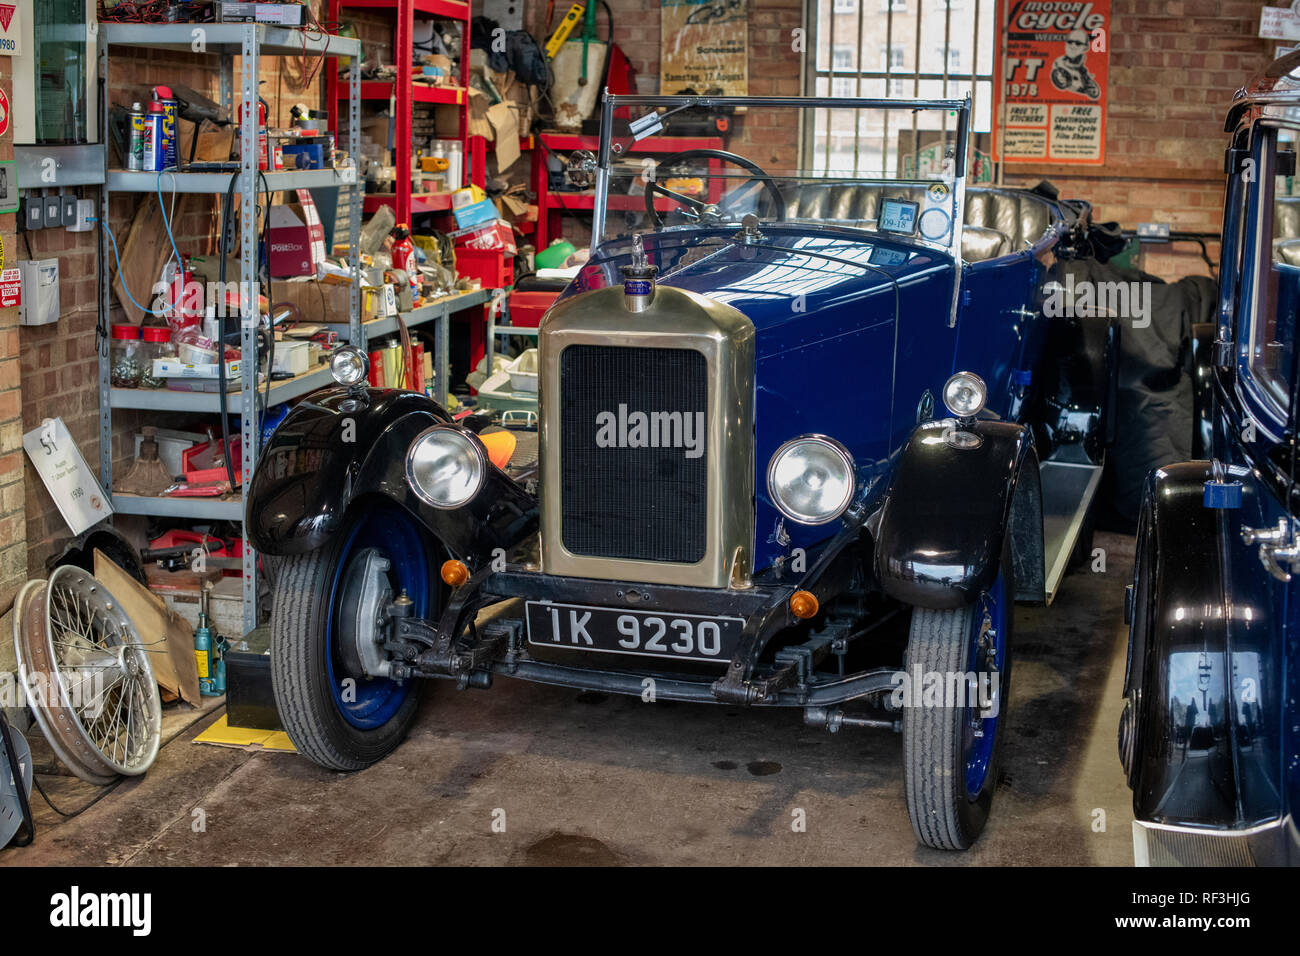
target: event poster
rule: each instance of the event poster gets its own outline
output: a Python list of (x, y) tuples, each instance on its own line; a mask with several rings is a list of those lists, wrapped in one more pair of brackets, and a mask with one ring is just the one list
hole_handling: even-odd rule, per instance
[(1002, 160), (1007, 163), (1098, 165), (1104, 164), (1110, 18), (1110, 0), (1079, 2), (1071, 0), (1001, 0), (1006, 10), (1004, 48), (997, 84), (1000, 94), (997, 114)]
[(689, 89), (699, 94), (743, 96), (747, 94), (747, 8), (748, 0), (661, 0), (660, 94), (675, 94)]

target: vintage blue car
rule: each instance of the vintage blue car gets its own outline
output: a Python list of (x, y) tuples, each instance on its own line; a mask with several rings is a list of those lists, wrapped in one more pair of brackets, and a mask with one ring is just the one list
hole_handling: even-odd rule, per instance
[[(1086, 253), (1087, 206), (1038, 193), (967, 185), (970, 101), (605, 96), (599, 155), (573, 161), (571, 172), (595, 181), (592, 253), (540, 329), (540, 465), (532, 472), (491, 458), (489, 430), (460, 423), (419, 394), (367, 388), (364, 355), (344, 348), (331, 361), (340, 387), (311, 396), (288, 416), (267, 446), (250, 489), (247, 523), (254, 546), (280, 559), (271, 614), (273, 683), (283, 722), (299, 751), (330, 769), (359, 770), (397, 747), (417, 707), (412, 678), (438, 677), (485, 689), (496, 675), (668, 701), (798, 709), (815, 726), (888, 728), (903, 733), (907, 803), (918, 840), (933, 848), (966, 849), (982, 831), (992, 800), (1011, 669), (1014, 601), (1050, 602), (1086, 529), (1109, 435), (1116, 325), (1112, 319), (1043, 315), (1062, 262)], [(836, 173), (833, 156), (798, 153), (796, 130), (826, 108), (892, 129), (932, 132), (948, 145), (931, 176), (897, 177), (904, 160), (882, 154), (878, 177)], [(631, 142), (688, 108), (742, 109), (791, 132), (782, 169), (725, 151), (689, 151), (649, 165), (631, 155)]]
[(1300, 54), (1279, 60), (1236, 96), (1227, 120), (1226, 187), (1218, 323), (1195, 326), (1196, 460), (1164, 466), (1148, 476), (1139, 521), (1134, 580), (1129, 592), (1130, 639), (1119, 740), (1120, 756), (1133, 791), (1135, 860), (1139, 865), (1300, 864), (1300, 834), (1294, 814), (1300, 806), (1300, 591), (1291, 577), (1300, 566), (1296, 448), (1298, 401), (1295, 339), (1300, 287), (1300, 193), (1295, 189), (1296, 141), (1300, 133)]

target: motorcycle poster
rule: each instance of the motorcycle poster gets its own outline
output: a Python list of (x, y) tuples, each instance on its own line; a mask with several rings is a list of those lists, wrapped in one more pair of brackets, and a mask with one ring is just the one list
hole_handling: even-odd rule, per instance
[(1104, 165), (1110, 18), (1110, 0), (1077, 3), (1072, 0), (1003, 0), (1005, 38), (996, 83), (999, 93), (997, 116), (1000, 159), (1007, 163)]

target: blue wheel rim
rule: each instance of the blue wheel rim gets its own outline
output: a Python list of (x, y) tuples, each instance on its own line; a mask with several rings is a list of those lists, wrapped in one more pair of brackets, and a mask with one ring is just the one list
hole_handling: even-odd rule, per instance
[(430, 616), (432, 591), (429, 578), (428, 552), (423, 536), (410, 518), (396, 508), (381, 506), (368, 509), (350, 529), (338, 560), (329, 595), (329, 612), (326, 632), (326, 659), (330, 686), (338, 711), (350, 725), (362, 730), (375, 729), (387, 723), (401, 708), (411, 690), (411, 682), (379, 678), (355, 678), (355, 691), (349, 694), (344, 682), (348, 677), (344, 670), (336, 636), (337, 607), (343, 576), (351, 561), (364, 549), (379, 549), (390, 561), (389, 579), (394, 595), (404, 589), (413, 603), (415, 616)]
[(968, 700), (963, 719), (966, 791), (969, 799), (977, 799), (984, 789), (992, 760), (1003, 708), (1003, 673), (1006, 660), (1006, 619), (1008, 600), (1003, 576), (1000, 572), (994, 586), (979, 598), (973, 609), (967, 658), (969, 670), (978, 678), (972, 700)]

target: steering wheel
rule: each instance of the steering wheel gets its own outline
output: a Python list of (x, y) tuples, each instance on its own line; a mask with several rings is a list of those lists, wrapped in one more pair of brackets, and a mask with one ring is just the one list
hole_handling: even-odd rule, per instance
[[(755, 163), (734, 153), (716, 149), (691, 149), (672, 154), (657, 165), (656, 169), (668, 169), (677, 163), (687, 159), (717, 159), (737, 166), (751, 173), (750, 181), (757, 180), (762, 182), (773, 202), (778, 222), (786, 220), (785, 201), (772, 177)], [(716, 210), (714, 204), (675, 192), (659, 184), (656, 180), (648, 184), (644, 194), (646, 212), (657, 228), (664, 224), (653, 204), (656, 193), (674, 201), (693, 213), (696, 221), (701, 221), (710, 209)]]

